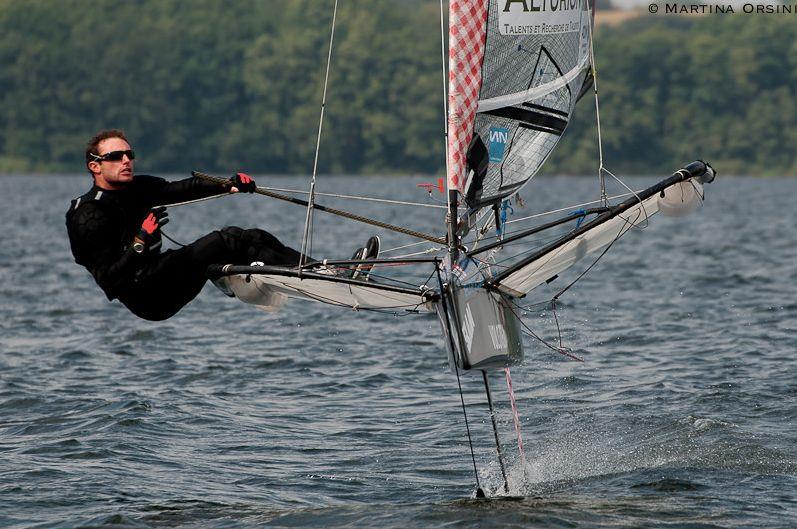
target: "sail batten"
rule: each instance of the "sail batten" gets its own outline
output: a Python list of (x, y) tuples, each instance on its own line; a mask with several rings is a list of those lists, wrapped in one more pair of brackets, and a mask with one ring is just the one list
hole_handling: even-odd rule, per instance
[(588, 66), (589, 62), (589, 58), (586, 54), (577, 65), (565, 74), (558, 78), (549, 82), (524, 91), (491, 98), (479, 101), (477, 112), (486, 112), (499, 108), (521, 104), (541, 98), (562, 87), (568, 84), (581, 75)]

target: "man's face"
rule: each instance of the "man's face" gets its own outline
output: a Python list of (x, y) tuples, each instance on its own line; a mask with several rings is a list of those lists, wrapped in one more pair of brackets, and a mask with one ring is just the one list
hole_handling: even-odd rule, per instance
[[(122, 189), (133, 180), (134, 161), (128, 156), (124, 155), (121, 160), (115, 161), (108, 160), (94, 161), (89, 162), (88, 166), (94, 175), (96, 184), (103, 189), (113, 190)], [(108, 138), (98, 143), (97, 153), (101, 156), (107, 153), (115, 151), (126, 151), (131, 149), (130, 145), (124, 140), (120, 138)]]

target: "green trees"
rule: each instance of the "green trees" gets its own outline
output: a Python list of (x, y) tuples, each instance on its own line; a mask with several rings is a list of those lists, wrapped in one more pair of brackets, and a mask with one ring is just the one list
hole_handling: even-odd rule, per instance
[[(83, 143), (99, 128), (125, 128), (139, 152), (139, 171), (187, 173), (191, 169), (226, 172), (237, 169), (276, 173), (309, 173), (312, 169), (333, 1), (306, 0), (160, 1), (0, 0), (0, 171), (81, 171)], [(597, 29), (596, 44), (605, 154), (610, 168), (629, 173), (663, 172), (696, 157), (710, 159), (725, 173), (780, 174), (797, 172), (797, 155), (791, 146), (797, 137), (797, 109), (794, 102), (797, 82), (797, 26), (787, 17), (724, 15), (685, 18), (669, 15), (633, 20), (618, 27)], [(340, 2), (318, 171), (329, 173), (441, 172), (444, 165), (438, 3), (422, 0), (394, 2), (347, 0)], [(597, 164), (592, 97), (587, 94), (545, 172), (593, 173)]]
[[(701, 157), (711, 161), (725, 174), (750, 174), (769, 175), (797, 173), (797, 155), (792, 147), (797, 136), (797, 117), (795, 79), (797, 63), (797, 27), (791, 18), (726, 14), (697, 17), (652, 17), (635, 20), (614, 28), (598, 28), (595, 47), (597, 59), (605, 155), (609, 168), (628, 173), (667, 172), (688, 161)], [(594, 104), (586, 96), (580, 104), (574, 120), (547, 168), (546, 172), (583, 173), (596, 171), (596, 141), (594, 131)]]

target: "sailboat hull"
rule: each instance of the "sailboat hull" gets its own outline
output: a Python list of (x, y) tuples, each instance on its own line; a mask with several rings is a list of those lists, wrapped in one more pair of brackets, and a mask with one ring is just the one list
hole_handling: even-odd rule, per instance
[(482, 288), (466, 288), (456, 285), (445, 291), (445, 303), (437, 303), (438, 316), (444, 331), (450, 366), (453, 370), (457, 369), (468, 370), (474, 369), (485, 370), (497, 369), (520, 363), (523, 359), (523, 350), (519, 319), (513, 309), (511, 298), (503, 293), (488, 291)]

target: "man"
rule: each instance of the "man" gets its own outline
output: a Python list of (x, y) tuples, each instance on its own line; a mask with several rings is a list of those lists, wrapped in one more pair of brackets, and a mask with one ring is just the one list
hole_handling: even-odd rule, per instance
[[(206, 271), (210, 264), (247, 265), (255, 261), (277, 266), (298, 266), (301, 256), (299, 252), (282, 244), (276, 237), (262, 230), (227, 227), (209, 234), (179, 249), (161, 252), (161, 229), (169, 220), (164, 206), (228, 193), (255, 192), (255, 181), (243, 173), (235, 174), (226, 185), (213, 184), (194, 177), (174, 182), (147, 175), (134, 175), (134, 153), (124, 133), (119, 130), (103, 130), (90, 140), (85, 151), (87, 168), (94, 180), (94, 185), (87, 193), (73, 201), (66, 215), (66, 223), (73, 255), (77, 263), (86, 267), (110, 300), (118, 299), (134, 314), (144, 319), (158, 321), (168, 319), (198, 295), (207, 279)], [(365, 248), (358, 249), (353, 259), (374, 258), (378, 255), (379, 238), (372, 237)]]

